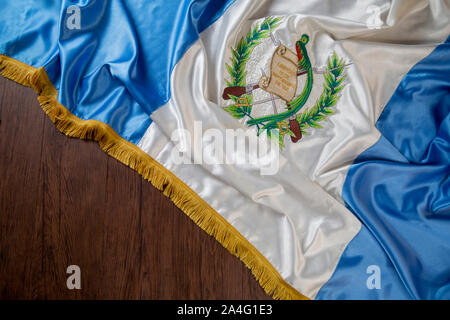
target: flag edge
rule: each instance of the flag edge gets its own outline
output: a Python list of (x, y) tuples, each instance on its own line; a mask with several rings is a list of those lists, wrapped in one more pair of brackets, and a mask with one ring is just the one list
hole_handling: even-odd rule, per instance
[(288, 300), (308, 300), (310, 299), (287, 283), (269, 261), (235, 228), (187, 185), (181, 180), (149, 155), (132, 143), (122, 138), (108, 124), (95, 120), (83, 120), (74, 115), (65, 107), (58, 102), (57, 98), (58, 92), (49, 78), (44, 68), (36, 68), (8, 56), (0, 54), (0, 75), (24, 86), (33, 88), (37, 95), (41, 107), (60, 132), (68, 136), (81, 139), (96, 141), (104, 152), (136, 171), (167, 197), (196, 224), (208, 234), (212, 236), (233, 255), (239, 258), (250, 270), (265, 292), (275, 299)]

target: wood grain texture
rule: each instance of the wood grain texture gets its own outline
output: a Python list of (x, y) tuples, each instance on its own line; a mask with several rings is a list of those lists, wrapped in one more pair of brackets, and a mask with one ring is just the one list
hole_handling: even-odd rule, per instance
[[(104, 153), (96, 143), (67, 138), (57, 130), (40, 108), (34, 91), (0, 77), (0, 299), (270, 299), (243, 264), (198, 227), (167, 198), (135, 172)], [(66, 286), (66, 267), (73, 264), (81, 267), (81, 290), (68, 290)]]

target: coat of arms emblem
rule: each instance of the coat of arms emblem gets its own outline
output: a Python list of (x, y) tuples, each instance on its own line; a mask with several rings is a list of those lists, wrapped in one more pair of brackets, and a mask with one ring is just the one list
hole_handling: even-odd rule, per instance
[[(308, 134), (307, 128), (321, 128), (320, 122), (336, 112), (334, 108), (345, 85), (344, 81), (346, 77), (345, 69), (350, 63), (346, 63), (334, 53), (329, 57), (326, 68), (322, 71), (312, 66), (308, 53), (309, 34), (302, 34), (296, 42), (293, 50), (275, 39), (272, 31), (279, 26), (281, 19), (277, 17), (268, 17), (260, 24), (256, 24), (245, 37), (242, 37), (236, 47), (231, 49), (232, 54), (231, 63), (226, 65), (229, 76), (226, 82), (222, 97), (226, 101), (232, 102), (223, 108), (237, 119), (244, 119), (247, 125), (256, 127), (258, 136), (265, 131), (269, 138), (276, 139), (282, 149), (285, 144), (285, 135), (289, 135), (292, 142), (297, 143), (304, 135)], [(246, 84), (246, 65), (255, 47), (267, 38), (271, 39), (275, 47), (270, 63), (270, 74), (266, 75), (263, 70), (259, 82), (252, 84)], [(304, 108), (307, 104), (313, 85), (315, 74), (323, 74), (324, 81), (322, 93), (315, 103), (308, 108)], [(252, 112), (255, 105), (272, 102), (273, 113), (262, 116), (255, 116)], [(271, 97), (260, 101), (253, 101), (253, 90), (265, 90)], [(306, 80), (303, 88), (299, 91), (298, 85), (300, 76), (305, 76)], [(280, 105), (279, 100), (284, 106), (284, 110), (279, 112)]]

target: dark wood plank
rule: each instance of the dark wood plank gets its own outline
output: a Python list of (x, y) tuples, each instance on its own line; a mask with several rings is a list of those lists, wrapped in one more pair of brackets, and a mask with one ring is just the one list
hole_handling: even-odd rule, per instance
[[(0, 83), (0, 232), (0, 299), (214, 299), (269, 299), (245, 266), (212, 238), (199, 228), (169, 200), (135, 172), (104, 153), (96, 143), (69, 138), (60, 133), (40, 109), (33, 91), (1, 78)], [(72, 264), (79, 265), (82, 273), (82, 290), (68, 290), (66, 286), (66, 267)]]
[(0, 126), (0, 173), (1, 179), (0, 190), (0, 297), (11, 299), (18, 298), (37, 298), (41, 296), (42, 288), (43, 258), (43, 217), (39, 205), (43, 198), (41, 179), (40, 164), (42, 153), (43, 132), (45, 116), (36, 106), (36, 98), (33, 90), (18, 86), (1, 79)]

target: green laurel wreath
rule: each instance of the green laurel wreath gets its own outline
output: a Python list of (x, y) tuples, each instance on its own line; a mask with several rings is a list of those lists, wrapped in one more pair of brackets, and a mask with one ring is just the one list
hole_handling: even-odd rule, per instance
[[(344, 81), (346, 77), (345, 70), (345, 61), (339, 58), (335, 52), (328, 59), (327, 70), (324, 76), (325, 81), (323, 92), (316, 102), (314, 106), (310, 109), (298, 114), (296, 118), (299, 123), (302, 134), (309, 135), (307, 128), (323, 128), (318, 122), (337, 112), (333, 109), (340, 97), (339, 93), (345, 86)], [(281, 18), (273, 17), (268, 17), (260, 25), (256, 24), (248, 33), (246, 37), (242, 37), (237, 45), (236, 49), (231, 48), (232, 55), (231, 59), (231, 65), (226, 62), (226, 68), (230, 76), (230, 80), (225, 79), (227, 87), (241, 86), (245, 87), (246, 83), (245, 79), (247, 74), (245, 70), (246, 64), (250, 57), (255, 47), (263, 40), (270, 36), (269, 25), (271, 30), (273, 30), (280, 25)], [(251, 115), (252, 110), (253, 96), (251, 92), (237, 97), (229, 95), (234, 104), (222, 108), (237, 120), (246, 117), (253, 119)], [(281, 150), (284, 146), (284, 135), (280, 134), (278, 128), (268, 128), (266, 131), (269, 138), (277, 141)], [(237, 101), (243, 98), (247, 100), (249, 106), (240, 106)], [(288, 130), (286, 134), (294, 136), (292, 131)], [(260, 128), (257, 124), (257, 131), (260, 132)]]
[[(236, 48), (236, 49), (231, 48), (232, 55), (231, 59), (231, 65), (226, 63), (226, 68), (230, 76), (230, 80), (225, 79), (228, 87), (240, 86), (245, 87), (246, 83), (245, 79), (247, 74), (245, 70), (246, 64), (250, 57), (255, 47), (260, 44), (262, 39), (263, 40), (270, 36), (270, 30), (273, 30), (279, 26), (281, 19), (276, 17), (268, 17), (259, 25), (258, 23), (250, 30), (246, 36), (241, 38)], [(253, 98), (253, 94), (249, 93), (241, 96), (239, 98), (246, 98), (248, 102), (249, 106), (242, 107), (235, 104), (222, 108), (230, 113), (235, 118), (240, 119), (246, 116), (252, 118), (251, 114)], [(233, 102), (237, 102), (238, 98), (229, 94), (229, 96)]]
[(332, 56), (328, 58), (327, 71), (324, 75), (324, 89), (321, 95), (316, 102), (314, 106), (310, 110), (306, 110), (298, 115), (297, 118), (302, 134), (309, 135), (306, 129), (311, 128), (323, 128), (318, 122), (323, 120), (337, 111), (331, 108), (335, 106), (340, 97), (339, 93), (345, 86), (344, 80), (346, 79), (345, 66), (345, 62), (343, 59), (339, 59), (335, 51)]

